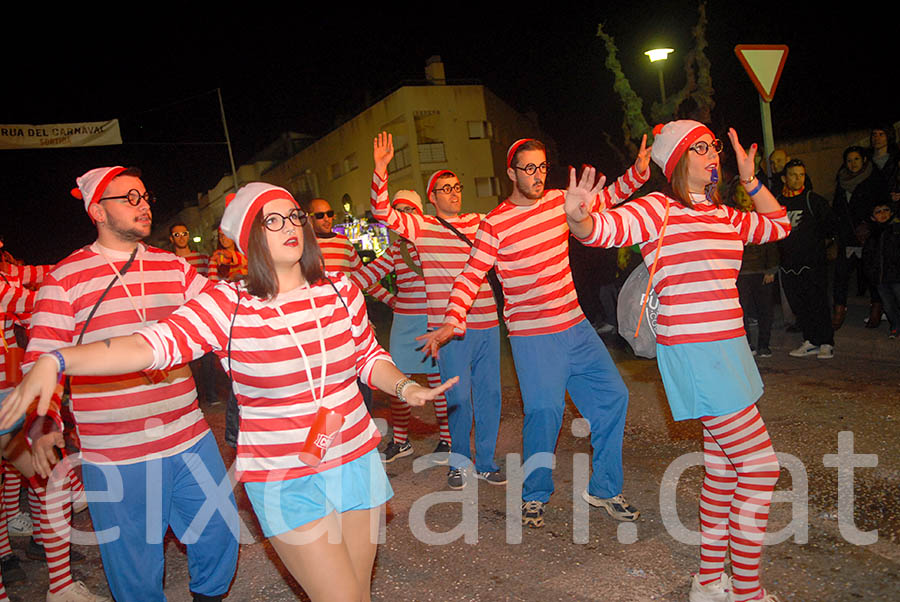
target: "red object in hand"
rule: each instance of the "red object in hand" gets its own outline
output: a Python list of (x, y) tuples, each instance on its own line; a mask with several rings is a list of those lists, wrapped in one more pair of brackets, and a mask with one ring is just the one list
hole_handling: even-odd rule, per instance
[(5, 372), (6, 380), (9, 385), (17, 385), (22, 382), (23, 376), (21, 366), (24, 356), (24, 349), (17, 347), (10, 347), (6, 350), (5, 367)]
[(320, 407), (316, 415), (303, 447), (299, 455), (299, 459), (309, 466), (314, 467), (319, 464), (344, 422), (344, 416), (332, 409)]

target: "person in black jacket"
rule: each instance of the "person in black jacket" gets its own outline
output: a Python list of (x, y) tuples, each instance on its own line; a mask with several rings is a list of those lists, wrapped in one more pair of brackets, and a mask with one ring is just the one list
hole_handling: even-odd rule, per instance
[(886, 202), (874, 206), (872, 214), (872, 232), (863, 250), (863, 263), (870, 282), (877, 287), (889, 322), (889, 337), (896, 338), (900, 325), (900, 220), (893, 216), (895, 207), (890, 203)]
[(789, 354), (795, 357), (814, 355), (824, 360), (833, 357), (834, 333), (828, 304), (827, 281), (826, 240), (833, 235), (834, 219), (831, 209), (825, 199), (805, 188), (806, 170), (802, 160), (795, 159), (787, 163), (783, 177), (784, 189), (777, 199), (786, 209), (791, 222), (791, 235), (778, 242), (780, 254), (780, 275), (786, 298), (797, 318), (797, 322), (805, 341)]
[(846, 315), (850, 272), (856, 268), (860, 294), (869, 289), (872, 305), (867, 327), (877, 327), (882, 311), (881, 302), (876, 289), (867, 283), (861, 267), (862, 248), (868, 236), (871, 211), (876, 203), (887, 200), (888, 190), (882, 175), (869, 160), (866, 149), (858, 146), (850, 146), (843, 153), (844, 164), (837, 173), (833, 207), (836, 224), (838, 251), (835, 266), (833, 296), (834, 307), (833, 324), (835, 331), (841, 326)]

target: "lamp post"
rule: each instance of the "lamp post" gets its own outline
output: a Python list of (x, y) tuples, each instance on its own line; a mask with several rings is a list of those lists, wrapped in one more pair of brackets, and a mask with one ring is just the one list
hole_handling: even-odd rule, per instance
[(643, 53), (648, 56), (651, 63), (660, 62), (658, 70), (660, 89), (662, 104), (666, 104), (666, 97), (663, 70), (664, 62), (659, 61), (666, 61), (669, 54), (675, 51), (674, 49), (668, 48), (659, 48), (657, 49), (652, 49)]

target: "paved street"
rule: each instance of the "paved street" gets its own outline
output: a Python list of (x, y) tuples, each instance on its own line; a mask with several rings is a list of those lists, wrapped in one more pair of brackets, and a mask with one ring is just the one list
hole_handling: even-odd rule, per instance
[[(590, 447), (574, 406), (568, 406), (557, 451), (556, 491), (547, 510), (544, 529), (523, 531), (519, 526), (519, 494), (510, 483), (509, 490), (476, 480), (460, 493), (446, 489), (446, 467), (417, 469), (413, 456), (387, 465), (396, 495), (387, 507), (385, 543), (380, 547), (373, 578), (374, 600), (598, 600), (602, 601), (687, 600), (690, 573), (698, 568), (699, 547), (684, 542), (673, 522), (674, 509), (685, 532), (695, 530), (702, 467), (688, 467), (677, 482), (667, 479), (661, 504), (661, 482), (673, 460), (701, 450), (699, 422), (672, 423), (655, 362), (637, 359), (614, 344), (610, 348), (632, 394), (625, 436), (625, 494), (644, 514), (636, 524), (619, 524), (580, 501)], [(774, 503), (768, 531), (773, 535), (797, 520), (796, 537), (767, 547), (763, 555), (763, 583), (784, 600), (900, 600), (900, 458), (897, 432), (900, 421), (900, 340), (889, 340), (885, 323), (877, 331), (862, 328), (868, 307), (858, 298), (843, 329), (837, 333), (834, 360), (792, 359), (786, 353), (801, 342), (797, 334), (786, 334), (777, 319), (772, 342), (774, 357), (758, 360), (767, 391), (759, 405), (784, 467), (775, 496), (787, 496), (808, 487), (808, 503)], [(281, 568), (270, 546), (263, 542), (245, 494), (235, 488), (247, 528), (237, 576), (228, 601), (306, 599)], [(877, 466), (854, 469), (854, 523), (860, 531), (877, 530), (877, 542), (863, 546), (850, 543), (838, 524), (838, 472), (824, 456), (838, 453), (838, 432), (852, 432), (855, 453), (877, 455)], [(506, 454), (521, 454), (521, 402), (508, 353), (504, 359), (504, 404), (498, 453), (513, 478), (517, 463)], [(48, 579), (42, 563), (24, 560), (25, 539), (15, 539), (14, 544), (31, 579), (29, 583), (6, 585), (12, 600), (43, 600)], [(166, 595), (174, 602), (189, 600), (186, 556), (175, 540), (168, 541)], [(438, 438), (431, 408), (415, 409), (411, 432), (417, 456), (433, 450)], [(76, 546), (88, 558), (73, 569), (95, 591), (107, 591), (96, 547)], [(222, 441), (224, 405), (219, 403), (206, 411), (217, 438)], [(389, 331), (381, 311), (374, 309), (373, 320), (384, 339)], [(387, 416), (386, 398), (376, 396), (378, 417)], [(85, 512), (76, 518), (76, 527), (90, 528)], [(228, 465), (234, 453), (222, 446)], [(808, 533), (803, 533), (804, 514), (808, 519)]]

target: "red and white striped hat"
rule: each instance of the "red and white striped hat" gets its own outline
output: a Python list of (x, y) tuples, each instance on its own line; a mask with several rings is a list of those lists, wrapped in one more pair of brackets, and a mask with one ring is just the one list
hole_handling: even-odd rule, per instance
[(261, 182), (253, 182), (241, 187), (236, 194), (226, 196), (226, 206), (221, 221), (220, 228), (224, 234), (234, 241), (240, 252), (247, 253), (250, 229), (256, 214), (270, 201), (283, 198), (291, 201), (296, 205), (296, 201), (288, 191), (280, 187)]
[(127, 169), (118, 165), (113, 167), (105, 167), (92, 169), (76, 179), (77, 187), (70, 190), (73, 197), (84, 200), (85, 211), (87, 211), (91, 204), (98, 202), (102, 197), (109, 183), (118, 175)]
[(651, 150), (651, 158), (663, 171), (668, 181), (670, 181), (676, 165), (684, 153), (697, 139), (705, 134), (715, 137), (709, 128), (700, 122), (689, 120), (679, 120), (669, 122), (664, 125), (660, 124), (653, 128), (654, 138)]
[(413, 207), (419, 215), (423, 215), (423, 207), (421, 198), (417, 192), (410, 190), (398, 190), (395, 194), (392, 201), (392, 206), (405, 205)]
[(519, 148), (524, 144), (533, 140), (535, 140), (531, 138), (525, 138), (514, 141), (507, 151), (507, 156), (506, 163), (508, 168), (512, 167), (512, 161), (514, 156)]
[(441, 169), (434, 172), (429, 178), (427, 182), (426, 191), (426, 197), (433, 191), (434, 185), (437, 179), (447, 175), (457, 177), (455, 173), (449, 170), (445, 169)]

